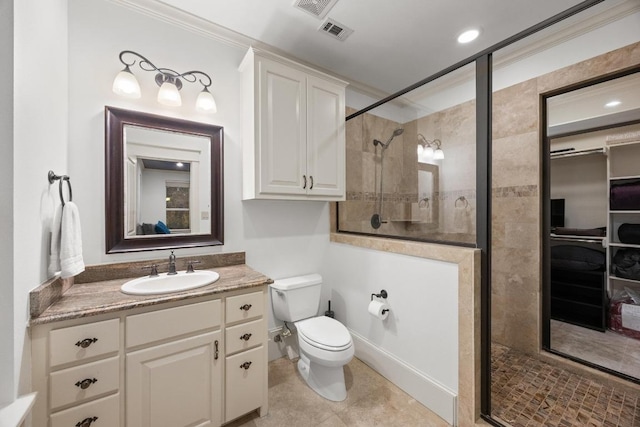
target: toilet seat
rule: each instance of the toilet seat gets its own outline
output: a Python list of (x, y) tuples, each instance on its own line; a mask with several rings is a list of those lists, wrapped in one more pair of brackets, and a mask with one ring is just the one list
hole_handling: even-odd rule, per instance
[(295, 323), (300, 338), (310, 345), (317, 348), (328, 351), (337, 352), (345, 350), (353, 345), (350, 333), (344, 325), (335, 319), (324, 316), (320, 316), (303, 320)]

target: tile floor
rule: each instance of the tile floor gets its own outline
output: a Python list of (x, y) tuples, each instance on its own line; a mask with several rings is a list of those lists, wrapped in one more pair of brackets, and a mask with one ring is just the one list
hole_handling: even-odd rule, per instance
[(640, 393), (632, 393), (606, 386), (499, 345), (492, 344), (492, 416), (514, 427), (550, 426), (557, 427), (640, 427)]
[(611, 331), (601, 332), (559, 321), (551, 320), (551, 348), (556, 350), (617, 371), (640, 379), (640, 341)]
[(367, 427), (377, 426), (402, 427), (409, 426), (440, 427), (449, 426), (446, 422), (398, 388), (358, 359), (354, 358), (345, 368), (345, 380), (347, 388), (347, 399), (342, 402), (332, 402), (321, 397), (309, 388), (297, 371), (296, 364), (285, 357), (269, 363), (269, 414), (262, 419), (255, 412), (226, 425), (230, 427), (279, 427), (288, 426), (303, 427), (307, 426), (330, 427), (358, 426)]

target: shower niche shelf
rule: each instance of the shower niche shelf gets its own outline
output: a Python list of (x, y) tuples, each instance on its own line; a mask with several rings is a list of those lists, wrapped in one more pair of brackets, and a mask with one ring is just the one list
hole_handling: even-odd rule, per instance
[(345, 91), (346, 83), (330, 76), (268, 52), (250, 48), (238, 69), (242, 74), (243, 120), (243, 199), (268, 199), (345, 201)]

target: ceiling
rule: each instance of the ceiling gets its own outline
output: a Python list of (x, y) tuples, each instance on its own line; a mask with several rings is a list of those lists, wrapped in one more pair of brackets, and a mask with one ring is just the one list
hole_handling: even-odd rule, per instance
[[(294, 0), (155, 0), (183, 14), (187, 13), (271, 46), (291, 56), (383, 93), (394, 93), (426, 77), (473, 55), (583, 1), (578, 0), (338, 0), (323, 20), (294, 7)], [(355, 31), (344, 41), (340, 41), (318, 31), (327, 18), (331, 18)], [(481, 34), (477, 40), (465, 45), (458, 44), (456, 40), (459, 33), (472, 27), (480, 28)], [(617, 2), (607, 0), (601, 5)]]

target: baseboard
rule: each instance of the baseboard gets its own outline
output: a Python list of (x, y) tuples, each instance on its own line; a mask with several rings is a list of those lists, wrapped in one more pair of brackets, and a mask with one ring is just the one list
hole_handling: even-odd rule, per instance
[(457, 397), (455, 393), (435, 381), (386, 351), (379, 348), (362, 336), (349, 329), (355, 346), (355, 356), (379, 373), (450, 424), (456, 426), (456, 417)]

